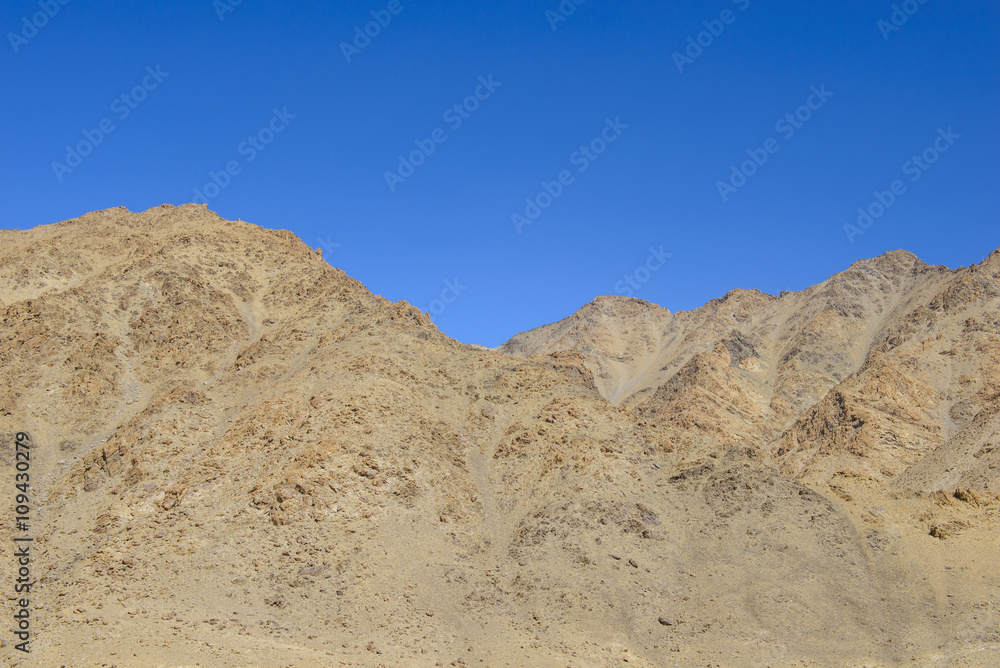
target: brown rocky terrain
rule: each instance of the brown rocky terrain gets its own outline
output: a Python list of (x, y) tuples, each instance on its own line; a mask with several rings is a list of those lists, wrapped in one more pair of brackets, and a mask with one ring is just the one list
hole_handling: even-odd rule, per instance
[[(375, 296), (289, 233), (221, 219), (203, 207), (188, 205), (131, 213), (121, 208), (27, 231), (0, 231), (0, 369), (0, 458), (12, 481), (16, 431), (32, 435), (33, 632), (32, 655), (22, 658), (8, 632), (0, 652), (11, 666), (992, 666), (1000, 664), (1000, 578), (993, 564), (1000, 549), (1000, 250), (980, 264), (956, 270), (926, 265), (902, 250), (864, 261), (806, 291), (775, 296), (738, 289), (694, 311), (675, 313), (640, 300), (602, 296), (565, 320), (519, 335), (495, 351), (444, 337), (419, 309)], [(0, 566), (3, 582), (13, 582), (13, 562)], [(5, 521), (1, 537), (9, 546), (14, 529)]]

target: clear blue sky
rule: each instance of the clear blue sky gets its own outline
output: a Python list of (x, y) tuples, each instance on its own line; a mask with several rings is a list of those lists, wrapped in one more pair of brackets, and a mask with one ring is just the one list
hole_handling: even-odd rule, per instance
[[(999, 245), (1000, 127), (1000, 7), (995, 0), (899, 2), (865, 0), (807, 3), (724, 0), (675, 2), (571, 1), (545, 0), (497, 2), (415, 0), (323, 2), (200, 0), (118, 2), (4, 0), (0, 14), (3, 85), (0, 178), (0, 226), (24, 229), (123, 204), (133, 211), (194, 200), (196, 188), (210, 195), (209, 207), (224, 217), (292, 231), (314, 246), (326, 243), (325, 258), (385, 297), (435, 311), (442, 331), (464, 342), (496, 346), (515, 333), (564, 317), (599, 294), (626, 294), (630, 275), (635, 295), (674, 310), (695, 308), (733, 288), (802, 289), (862, 258), (905, 247), (928, 262), (956, 267), (977, 262)], [(860, 235), (846, 232), (861, 207), (880, 214)], [(548, 206), (529, 224), (516, 225), (511, 214), (533, 214), (525, 198)], [(67, 156), (67, 149), (98, 138), (89, 156)], [(420, 150), (425, 149), (411, 175), (398, 158)], [(204, 187), (230, 163), (236, 175), (218, 176), (226, 188)]]

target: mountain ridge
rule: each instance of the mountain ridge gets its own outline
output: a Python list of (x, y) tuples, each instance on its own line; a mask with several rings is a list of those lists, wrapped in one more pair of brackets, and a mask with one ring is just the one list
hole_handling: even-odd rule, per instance
[(201, 205), (131, 211), (115, 208), (34, 230), (5, 232), (0, 255), (0, 367), (8, 381), (0, 390), (0, 459), (12, 466), (14, 432), (31, 433), (38, 606), (34, 611), (42, 666), (113, 660), (124, 666), (203, 662), (213, 665), (647, 665), (993, 665), (1000, 656), (1000, 582), (989, 556), (998, 548), (997, 409), (1000, 398), (1000, 253), (961, 271), (921, 265), (907, 253), (861, 264), (804, 291), (777, 296), (737, 290), (694, 311), (672, 313), (642, 300), (598, 297), (587, 311), (514, 338), (499, 350), (461, 344), (439, 332), (426, 314), (405, 302), (388, 302), (329, 264), (291, 233), (222, 219)]

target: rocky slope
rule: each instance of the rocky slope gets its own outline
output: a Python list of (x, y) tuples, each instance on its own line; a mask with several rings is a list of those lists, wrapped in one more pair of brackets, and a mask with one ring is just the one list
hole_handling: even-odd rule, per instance
[(32, 434), (37, 638), (29, 661), (18, 658), (7, 635), (0, 653), (22, 665), (139, 666), (440, 665), (535, 666), (679, 665), (986, 666), (1000, 659), (997, 553), (998, 297), (1000, 254), (961, 271), (929, 266), (902, 251), (863, 262), (811, 289), (778, 297), (738, 290), (695, 311), (675, 314), (643, 301), (601, 297), (564, 321), (516, 337), (497, 352), (445, 338), (417, 308), (376, 298), (289, 233), (221, 219), (203, 207), (188, 205), (136, 213), (115, 209), (24, 232), (0, 231), (1, 329), (0, 458), (12, 472), (14, 432)]
[[(643, 301), (601, 297), (567, 319), (514, 337), (499, 350), (517, 356), (564, 351), (580, 352), (607, 400), (630, 408), (647, 421), (717, 445), (745, 444), (767, 448), (773, 460), (795, 476), (833, 450), (865, 461), (852, 462), (875, 473), (885, 466), (891, 476), (963, 430), (982, 408), (995, 406), (1000, 396), (1000, 326), (1000, 251), (978, 265), (954, 271), (925, 265), (910, 253), (896, 251), (874, 259), (860, 261), (844, 272), (802, 292), (773, 297), (756, 291), (734, 291), (696, 311), (673, 313)], [(892, 455), (883, 462), (875, 451)]]

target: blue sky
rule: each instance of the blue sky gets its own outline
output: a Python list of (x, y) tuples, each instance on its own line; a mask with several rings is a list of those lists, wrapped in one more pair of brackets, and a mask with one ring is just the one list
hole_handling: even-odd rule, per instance
[(630, 294), (675, 310), (695, 308), (735, 287), (802, 290), (858, 260), (903, 247), (928, 262), (956, 267), (977, 262), (999, 245), (1000, 6), (993, 0), (903, 2), (767, 3), (756, 0), (633, 2), (538, 0), (500, 3), (417, 0), (325, 2), (202, 0), (115, 2), (5, 0), (0, 11), (0, 62), (5, 94), (1, 102), (0, 227), (25, 229), (120, 205), (136, 211), (204, 196), (222, 217), (291, 230), (377, 294), (430, 310), (442, 331), (464, 342), (496, 346), (517, 332), (563, 318), (599, 294)]

